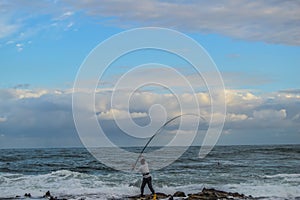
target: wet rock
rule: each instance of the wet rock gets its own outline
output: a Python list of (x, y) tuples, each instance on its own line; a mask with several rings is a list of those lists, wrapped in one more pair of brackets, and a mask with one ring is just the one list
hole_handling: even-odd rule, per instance
[(189, 194), (188, 200), (212, 200), (225, 199), (223, 200), (232, 199), (254, 199), (250, 196), (247, 196), (243, 194), (240, 194), (236, 192), (234, 193), (217, 190), (212, 188), (213, 189), (209, 189), (203, 188), (204, 189), (200, 192), (195, 194)]
[(30, 198), (31, 196), (31, 194), (30, 193), (26, 193), (25, 192), (24, 197), (26, 197)]
[[(157, 194), (156, 192), (157, 199), (166, 198), (169, 196), (171, 196), (163, 193), (158, 192)], [(151, 196), (152, 196), (152, 195), (151, 194)]]
[(44, 198), (48, 198), (50, 200), (60, 200), (58, 198), (51, 195), (50, 191), (47, 191), (43, 197)]
[(180, 191), (178, 191), (174, 193), (173, 196), (174, 197), (186, 197), (185, 193)]
[(43, 197), (45, 198), (46, 197), (51, 197), (50, 191), (47, 191)]
[[(224, 200), (241, 199), (239, 200), (248, 199), (248, 200), (255, 199), (251, 196), (246, 196), (246, 195), (235, 192), (236, 193), (227, 192), (219, 190), (213, 189), (214, 188), (208, 189), (204, 188), (201, 192), (190, 194), (189, 193), (187, 197), (184, 192), (179, 191), (175, 192), (173, 196), (171, 195), (167, 195), (163, 193), (157, 193), (157, 199), (164, 199), (173, 200), (173, 197), (181, 197), (181, 199), (194, 200)], [(126, 199), (131, 200), (136, 200), (140, 199), (140, 195), (136, 195), (136, 196), (127, 197)], [(145, 200), (152, 200), (152, 195), (147, 195), (143, 198), (145, 198)]]
[[(174, 199), (187, 200), (238, 200), (236, 199), (243, 200), (252, 200), (256, 199), (251, 196), (247, 196), (243, 194), (241, 194), (237, 192), (227, 192), (210, 188), (211, 189), (203, 188), (201, 192), (190, 194), (186, 196), (184, 192), (178, 191), (176, 192), (172, 195), (158, 192), (156, 195), (158, 200), (160, 199), (164, 199), (173, 200), (175, 196), (176, 198)], [(68, 200), (65, 198), (58, 198), (51, 195), (50, 191), (47, 191), (43, 197), (49, 200)], [(118, 200), (124, 200), (124, 199), (131, 200), (140, 200), (140, 195), (134, 195), (136, 196), (132, 196), (120, 198)], [(142, 198), (146, 200), (151, 200), (153, 199), (153, 195), (149, 194)], [(23, 196), (30, 198), (31, 198), (31, 193), (27, 193)], [(118, 199), (112, 198), (114, 200)], [(82, 200), (86, 199), (82, 198)]]
[[(156, 198), (159, 199), (164, 199), (169, 198), (167, 197), (171, 195), (169, 195), (162, 193), (158, 192), (157, 194), (156, 192)], [(135, 200), (140, 199), (140, 195), (134, 195), (136, 196), (132, 196), (126, 197), (126, 199), (131, 200)], [(144, 198), (146, 200), (151, 200), (153, 199), (153, 195), (152, 194), (150, 195), (145, 195)]]
[(174, 200), (173, 196), (171, 195), (169, 195), (168, 198), (168, 200)]

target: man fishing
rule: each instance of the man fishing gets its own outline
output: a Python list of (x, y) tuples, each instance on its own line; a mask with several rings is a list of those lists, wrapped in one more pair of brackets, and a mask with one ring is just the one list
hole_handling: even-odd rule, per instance
[[(144, 189), (146, 184), (147, 184), (153, 196), (153, 200), (156, 200), (156, 195), (152, 185), (152, 177), (151, 177), (149, 169), (148, 164), (145, 159), (145, 158), (141, 156), (140, 158), (140, 162), (141, 164), (136, 170), (142, 173), (143, 178), (140, 190), (141, 190), (141, 197), (144, 197)], [(135, 169), (135, 165), (134, 164), (132, 169)]]

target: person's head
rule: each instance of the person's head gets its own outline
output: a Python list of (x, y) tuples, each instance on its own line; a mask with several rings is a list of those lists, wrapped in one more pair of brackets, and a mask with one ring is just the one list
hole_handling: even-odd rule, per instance
[(141, 164), (145, 164), (145, 159), (143, 158), (140, 160)]

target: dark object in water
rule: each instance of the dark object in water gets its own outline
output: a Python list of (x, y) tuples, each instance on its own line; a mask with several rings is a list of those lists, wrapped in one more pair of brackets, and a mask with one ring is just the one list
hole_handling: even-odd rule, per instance
[(30, 199), (31, 195), (30, 193), (26, 193), (25, 192), (24, 197), (29, 197)]
[(51, 197), (50, 191), (47, 191), (43, 197), (43, 198), (47, 197)]

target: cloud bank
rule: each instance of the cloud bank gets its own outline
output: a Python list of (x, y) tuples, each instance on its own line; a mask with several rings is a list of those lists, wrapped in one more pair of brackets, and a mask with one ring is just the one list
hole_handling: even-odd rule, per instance
[[(0, 145), (2, 148), (17, 147), (42, 147), (65, 146), (81, 146), (74, 124), (72, 114), (71, 90), (58, 91), (52, 90), (0, 89)], [(300, 141), (300, 96), (292, 90), (288, 94), (288, 91), (258, 95), (246, 90), (226, 90), (227, 112), (225, 126), (220, 140), (220, 144), (237, 144), (244, 143), (251, 144), (259, 142), (266, 143), (296, 143)], [(137, 145), (134, 140), (128, 141), (119, 139), (123, 133), (118, 128), (114, 122), (114, 116), (121, 119), (126, 118), (127, 106), (122, 104), (122, 99), (117, 108), (111, 108), (109, 100), (111, 93), (107, 91), (103, 91), (99, 90), (96, 95), (96, 99), (95, 112), (93, 112), (93, 105), (86, 105), (82, 101), (82, 109), (91, 113), (92, 116), (96, 116), (106, 132), (113, 140), (121, 144), (123, 142), (129, 145)], [(138, 91), (132, 97), (129, 111), (134, 122), (141, 126), (146, 126), (149, 122), (149, 108), (154, 104), (159, 104), (163, 106), (169, 116), (173, 116), (177, 114), (180, 107), (173, 96), (169, 94), (158, 94), (152, 91)], [(197, 97), (200, 103), (201, 114), (208, 120), (210, 116), (210, 108), (209, 95), (205, 92), (198, 92)], [(171, 134), (176, 128), (176, 122), (169, 127), (167, 132)], [(185, 103), (189, 104), (189, 94), (182, 93), (182, 98), (186, 99)], [(205, 124), (202, 124), (199, 130), (200, 136), (205, 128)], [(161, 113), (154, 113), (154, 118), (159, 119)], [(188, 134), (190, 130), (187, 129), (180, 134)], [(196, 141), (196, 144), (200, 145), (202, 141)]]

